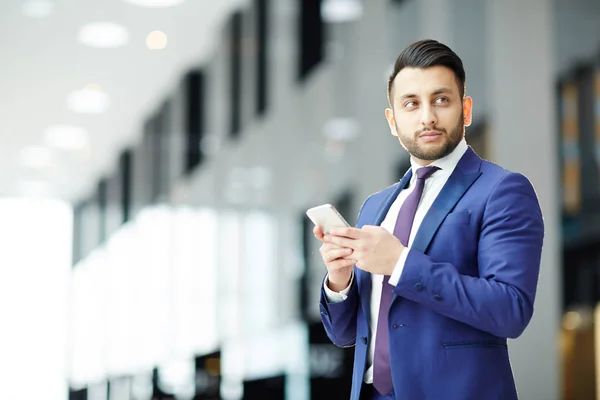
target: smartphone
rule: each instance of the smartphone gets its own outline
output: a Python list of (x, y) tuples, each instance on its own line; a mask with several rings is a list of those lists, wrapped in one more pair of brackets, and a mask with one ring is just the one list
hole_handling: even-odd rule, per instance
[(332, 204), (325, 204), (315, 207), (311, 208), (306, 211), (306, 214), (311, 221), (316, 225), (322, 227), (324, 233), (328, 233), (332, 228), (341, 227), (348, 227), (350, 226), (346, 220), (342, 216), (335, 208)]

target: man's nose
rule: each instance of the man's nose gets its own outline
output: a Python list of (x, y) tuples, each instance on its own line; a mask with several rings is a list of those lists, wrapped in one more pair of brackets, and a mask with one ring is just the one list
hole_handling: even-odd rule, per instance
[(434, 111), (433, 111), (432, 107), (424, 107), (422, 112), (421, 121), (423, 126), (425, 127), (429, 127), (433, 128), (436, 124), (437, 122), (437, 118)]

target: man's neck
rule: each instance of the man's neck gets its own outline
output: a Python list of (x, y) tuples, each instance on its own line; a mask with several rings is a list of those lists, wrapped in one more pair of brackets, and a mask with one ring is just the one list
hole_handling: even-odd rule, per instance
[(417, 158), (413, 156), (411, 156), (412, 160), (417, 164), (423, 167), (427, 166), (437, 160), (422, 160)]

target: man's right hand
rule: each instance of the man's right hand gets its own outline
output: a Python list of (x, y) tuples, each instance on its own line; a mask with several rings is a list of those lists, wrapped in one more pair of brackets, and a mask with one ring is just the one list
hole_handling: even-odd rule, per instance
[[(335, 292), (339, 292), (343, 290), (349, 285), (352, 274), (354, 264), (358, 261), (348, 257), (352, 255), (353, 250), (349, 248), (345, 248), (331, 243), (323, 243), (320, 250), (320, 253), (328, 271), (328, 287)], [(322, 228), (316, 225), (313, 231), (314, 235), (319, 241), (323, 242), (324, 234)]]

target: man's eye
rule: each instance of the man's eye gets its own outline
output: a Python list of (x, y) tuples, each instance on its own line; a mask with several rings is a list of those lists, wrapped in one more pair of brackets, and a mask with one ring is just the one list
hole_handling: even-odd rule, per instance
[(448, 102), (448, 99), (445, 97), (440, 97), (435, 100), (435, 102), (438, 104), (444, 104)]
[(415, 105), (416, 107), (416, 102), (414, 101), (407, 101), (409, 102), (405, 103), (405, 107), (410, 108), (414, 107)]

